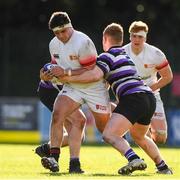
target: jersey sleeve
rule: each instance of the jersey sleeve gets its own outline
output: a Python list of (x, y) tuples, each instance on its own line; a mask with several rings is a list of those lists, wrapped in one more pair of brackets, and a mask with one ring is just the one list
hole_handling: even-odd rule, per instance
[(155, 53), (156, 59), (155, 57), (157, 64), (156, 65), (156, 69), (159, 70), (163, 68), (169, 64), (167, 59), (166, 58), (165, 54), (159, 49), (157, 48), (155, 49)]
[(104, 72), (104, 76), (105, 75), (110, 72), (111, 64), (112, 64), (111, 61), (112, 61), (110, 57), (109, 58), (107, 53), (102, 53), (102, 55), (101, 53), (97, 59), (96, 65)]
[(83, 67), (87, 67), (95, 64), (96, 63), (97, 53), (94, 43), (89, 39), (86, 39), (82, 44), (79, 51), (79, 62)]

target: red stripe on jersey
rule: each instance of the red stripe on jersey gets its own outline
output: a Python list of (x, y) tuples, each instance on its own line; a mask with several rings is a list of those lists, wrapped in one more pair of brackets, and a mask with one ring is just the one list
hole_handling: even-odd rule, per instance
[(57, 64), (57, 63), (54, 56), (52, 56), (51, 59), (51, 64)]
[(169, 64), (167, 60), (164, 61), (164, 62), (157, 66), (156, 67), (157, 70), (160, 70), (167, 66)]
[(79, 62), (83, 67), (87, 67), (92, 65), (96, 63), (96, 56), (92, 56), (82, 59), (80, 59)]

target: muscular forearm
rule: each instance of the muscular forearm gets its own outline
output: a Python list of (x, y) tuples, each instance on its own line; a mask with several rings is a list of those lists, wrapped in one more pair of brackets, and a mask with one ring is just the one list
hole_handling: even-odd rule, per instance
[(157, 82), (150, 86), (150, 89), (151, 87), (152, 91), (157, 91), (155, 90), (160, 89), (164, 87), (171, 82), (172, 79), (168, 78), (160, 78)]
[(91, 75), (91, 73), (84, 72), (84, 73), (80, 75), (70, 76), (66, 77), (67, 82), (76, 83), (86, 83), (95, 82), (99, 80), (99, 79), (96, 78)]
[(69, 82), (80, 83), (87, 83), (99, 81), (101, 79), (102, 79), (104, 74), (103, 73), (99, 68), (95, 67), (95, 68), (91, 70), (87, 70), (83, 73), (79, 75), (71, 76), (67, 76), (61, 79), (63, 81)]
[(88, 70), (90, 70), (94, 68), (96, 66), (92, 65), (94, 66), (85, 67), (87, 68), (82, 67), (77, 69), (64, 69), (64, 75), (73, 76), (79, 75), (87, 71)]
[(84, 68), (80, 68), (78, 69), (73, 70), (71, 69), (65, 69), (64, 71), (64, 75), (70, 76), (74, 76), (79, 75), (85, 72), (86, 71), (88, 70)]

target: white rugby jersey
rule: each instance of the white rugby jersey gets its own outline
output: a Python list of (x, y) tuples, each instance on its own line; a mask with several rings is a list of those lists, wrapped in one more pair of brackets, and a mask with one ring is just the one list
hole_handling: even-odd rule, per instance
[[(58, 65), (64, 69), (70, 68), (72, 69), (76, 69), (82, 67), (86, 67), (96, 63), (97, 52), (94, 44), (90, 38), (88, 36), (81, 32), (74, 30), (74, 31), (71, 37), (67, 43), (63, 43), (55, 37), (50, 41), (49, 48), (51, 56), (57, 63)], [(91, 83), (70, 83), (72, 87), (82, 88), (86, 88), (93, 85), (98, 86), (96, 85), (100, 82), (95, 82)]]
[[(168, 63), (165, 55), (161, 50), (153, 46), (146, 43), (144, 45), (144, 49), (137, 55), (133, 53), (131, 47), (131, 43), (130, 43), (126, 45), (121, 48), (124, 48), (126, 52), (132, 59), (136, 67), (138, 73), (146, 84), (149, 86), (150, 86), (156, 82), (157, 82), (157, 75), (158, 69), (160, 69), (162, 68)], [(157, 91), (159, 91), (158, 89)]]

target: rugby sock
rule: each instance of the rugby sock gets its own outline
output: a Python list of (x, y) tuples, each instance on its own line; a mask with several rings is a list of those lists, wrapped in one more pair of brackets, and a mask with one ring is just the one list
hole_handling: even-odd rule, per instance
[(168, 167), (164, 161), (163, 160), (158, 164), (156, 164), (157, 169), (160, 171), (167, 169)]
[(140, 157), (130, 148), (124, 155), (129, 162), (130, 162), (135, 159), (140, 159)]
[(74, 158), (70, 158), (70, 161), (79, 161), (79, 157), (72, 157)]
[(60, 149), (61, 148), (53, 147), (51, 148), (50, 149), (50, 157), (54, 157), (57, 162), (58, 162), (59, 159)]

